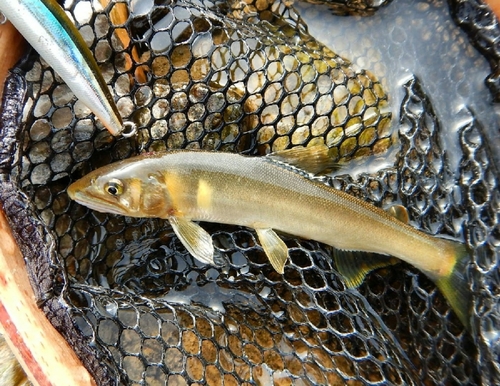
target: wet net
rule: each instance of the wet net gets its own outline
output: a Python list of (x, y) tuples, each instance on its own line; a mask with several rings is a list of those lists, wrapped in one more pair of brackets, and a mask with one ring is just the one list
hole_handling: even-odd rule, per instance
[[(378, 74), (360, 67), (312, 37), (300, 12), (286, 2), (135, 1), (125, 2), (73, 1), (64, 5), (97, 59), (123, 117), (138, 124), (138, 135), (132, 138), (112, 137), (36, 53), (19, 65), (7, 82), (2, 115), (1, 200), (24, 255), (41, 308), (68, 341), (99, 384), (152, 385), (251, 385), (474, 384), (499, 382), (498, 248), (500, 244), (498, 174), (494, 157), (496, 125), (485, 128), (491, 119), (465, 104), (456, 113), (460, 123), (453, 127), (440, 119), (442, 106), (427, 92), (432, 89), (432, 74), (410, 74), (395, 86), (390, 82), (391, 63), (380, 64), (368, 47), (366, 55)], [(71, 201), (65, 192), (69, 184), (97, 167), (144, 152), (180, 148), (200, 148), (261, 156), (273, 150), (324, 143), (332, 149), (332, 156), (346, 165), (336, 175), (319, 178), (325, 183), (383, 207), (396, 203), (407, 207), (412, 225), (431, 234), (446, 235), (467, 243), (473, 251), (468, 277), (474, 300), (472, 332), (466, 332), (444, 298), (429, 279), (405, 263), (372, 272), (359, 289), (347, 289), (331, 258), (332, 248), (316, 242), (284, 237), (291, 254), (283, 275), (275, 273), (251, 229), (203, 223), (215, 242), (217, 266), (206, 266), (193, 259), (178, 240), (167, 222), (160, 219), (137, 219), (94, 212)], [(453, 24), (448, 33), (458, 47), (476, 62), (484, 61)], [(430, 11), (448, 9), (442, 1), (429, 2), (427, 6), (411, 1), (407, 12), (430, 12), (429, 23), (435, 22)], [(449, 82), (467, 90), (457, 76), (455, 57), (443, 61)], [(483, 5), (468, 1), (471, 21)], [(369, 26), (371, 18), (353, 20)], [(396, 41), (399, 34), (380, 32)], [(304, 15), (316, 7), (305, 6)], [(343, 13), (356, 12), (342, 6)], [(475, 33), (483, 29), (478, 21)]]

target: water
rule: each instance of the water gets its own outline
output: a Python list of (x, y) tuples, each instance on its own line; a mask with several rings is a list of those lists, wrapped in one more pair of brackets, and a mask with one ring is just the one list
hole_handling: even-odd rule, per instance
[(494, 150), (500, 148), (500, 138), (498, 134), (499, 110), (494, 108), (491, 96), (483, 81), (490, 74), (490, 67), (487, 61), (471, 46), (465, 33), (457, 28), (450, 16), (447, 1), (437, 0), (430, 1), (408, 0), (398, 0), (381, 9), (373, 16), (365, 18), (361, 17), (343, 17), (332, 15), (327, 7), (311, 5), (299, 2), (295, 4), (299, 14), (308, 25), (310, 33), (337, 53), (347, 58), (360, 67), (373, 71), (387, 88), (393, 113), (394, 120), (397, 124), (403, 92), (402, 84), (411, 76), (416, 76), (422, 81), (425, 91), (430, 95), (435, 112), (444, 130), (440, 133), (448, 151), (452, 167), (456, 167), (459, 160), (457, 129), (471, 118), (467, 109), (472, 110), (485, 130), (496, 165), (500, 166), (500, 152)]

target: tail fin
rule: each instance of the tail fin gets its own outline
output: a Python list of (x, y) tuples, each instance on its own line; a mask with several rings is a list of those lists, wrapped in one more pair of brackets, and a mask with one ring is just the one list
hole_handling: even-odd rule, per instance
[(435, 282), (437, 286), (443, 294), (464, 326), (470, 331), (470, 322), (471, 312), (472, 294), (466, 277), (467, 267), (470, 261), (470, 250), (464, 245), (460, 244), (456, 244), (455, 248), (456, 250), (456, 262), (451, 273), (448, 276), (436, 279)]

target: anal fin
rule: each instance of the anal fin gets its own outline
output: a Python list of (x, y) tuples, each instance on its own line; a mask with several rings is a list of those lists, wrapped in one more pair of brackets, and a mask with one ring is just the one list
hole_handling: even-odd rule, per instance
[(214, 249), (211, 236), (200, 226), (192, 221), (183, 218), (175, 217), (170, 217), (169, 221), (175, 233), (185, 247), (192, 256), (201, 262), (210, 264), (214, 264)]
[(343, 277), (347, 286), (350, 288), (355, 288), (361, 285), (368, 273), (375, 269), (393, 265), (399, 262), (398, 258), (373, 253), (350, 251), (343, 251), (334, 249), (333, 256), (338, 271)]
[(284, 242), (272, 229), (268, 228), (255, 229), (259, 239), (259, 240), (264, 251), (269, 259), (272, 266), (278, 273), (283, 274), (284, 272), (284, 266), (288, 257), (288, 248)]

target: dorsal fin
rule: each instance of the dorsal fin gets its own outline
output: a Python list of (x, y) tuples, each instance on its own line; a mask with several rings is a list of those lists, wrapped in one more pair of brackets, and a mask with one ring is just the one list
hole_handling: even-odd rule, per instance
[(267, 155), (268, 158), (274, 161), (285, 163), (298, 168), (315, 175), (338, 169), (341, 165), (334, 161), (331, 150), (324, 144), (307, 147), (296, 147), (271, 153)]
[(396, 204), (386, 209), (387, 213), (396, 218), (400, 221), (406, 224), (410, 223), (409, 222), (409, 217), (407, 209), (403, 206), (398, 204)]

